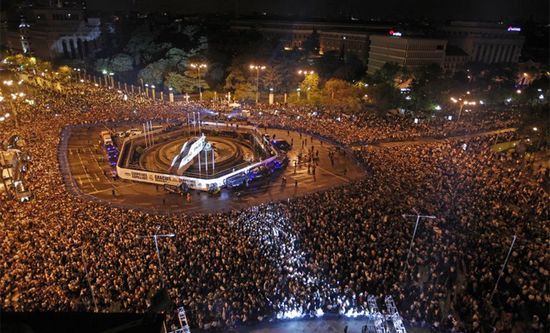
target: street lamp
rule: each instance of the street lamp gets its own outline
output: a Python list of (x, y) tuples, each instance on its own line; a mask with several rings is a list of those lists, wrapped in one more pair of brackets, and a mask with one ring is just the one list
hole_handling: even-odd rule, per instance
[(174, 101), (174, 99), (173, 88), (171, 87), (168, 88), (169, 92), (169, 100), (172, 104)]
[(415, 214), (403, 214), (402, 217), (405, 218), (412, 217), (416, 217), (416, 221), (414, 229), (409, 248), (406, 260), (405, 262), (406, 266), (404, 266), (404, 271), (408, 266), (408, 262), (412, 249), (414, 242), (414, 240), (420, 220), (423, 218), (429, 219), (433, 219), (437, 218), (435, 216), (423, 215), (419, 214), (416, 210), (413, 209), (413, 210)]
[[(154, 241), (159, 267), (161, 282), (161, 283), (164, 288), (164, 280), (162, 277), (163, 272), (161, 260), (158, 245), (158, 238), (172, 238), (176, 235), (172, 233), (168, 234), (158, 234), (156, 233), (151, 235), (138, 236), (139, 239), (148, 238), (152, 238)], [(157, 233), (160, 229), (160, 226), (157, 226), (156, 231), (157, 229)]]
[(207, 64), (203, 63), (191, 63), (190, 66), (197, 69), (197, 82), (199, 93), (199, 100), (202, 101), (202, 91), (201, 87), (200, 70), (202, 68), (207, 68)]
[(148, 98), (149, 96), (149, 85), (150, 84), (146, 83), (145, 86), (146, 97)]
[(256, 103), (260, 102), (259, 101), (259, 73), (261, 69), (262, 71), (266, 69), (266, 66), (261, 65), (257, 65), (251, 64), (250, 67), (251, 70), (255, 70), (256, 72)]
[(16, 128), (18, 128), (18, 119), (17, 114), (18, 116), (17, 108), (17, 104), (14, 105), (14, 103), (12, 103), (18, 99), (18, 97), (22, 98), (26, 96), (25, 93), (21, 92), (18, 93), (12, 93), (11, 96), (13, 98), (9, 99), (10, 106), (13, 113), (15, 122)]
[(155, 95), (156, 90), (155, 89), (155, 85), (151, 85), (152, 91), (152, 97), (154, 101), (156, 98), (156, 93)]
[(102, 71), (103, 77), (104, 75), (105, 86), (109, 85), (108, 84), (107, 79), (107, 75), (108, 73), (106, 69), (103, 69)]
[[(306, 79), (308, 75), (313, 75), (315, 72), (312, 70), (298, 70), (298, 74), (301, 75), (303, 75)], [(310, 98), (310, 87), (308, 87), (307, 92), (307, 99), (309, 102)]]

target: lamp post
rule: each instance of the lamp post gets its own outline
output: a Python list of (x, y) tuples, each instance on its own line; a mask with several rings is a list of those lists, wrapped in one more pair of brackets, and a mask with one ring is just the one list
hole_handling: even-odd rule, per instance
[(169, 87), (169, 100), (172, 104), (174, 102), (174, 98), (173, 89), (172, 87)]
[(18, 92), (20, 93), (12, 93), (11, 96), (13, 98), (9, 99), (10, 107), (13, 113), (15, 124), (15, 125), (17, 129), (19, 124), (18, 121), (18, 111), (17, 104), (14, 104), (14, 100), (15, 102), (18, 98), (22, 98), (26, 96), (25, 95), (23, 92)]
[(197, 69), (197, 84), (199, 92), (199, 100), (202, 101), (202, 91), (201, 87), (200, 70), (202, 68), (207, 68), (207, 64), (203, 63), (191, 63), (190, 66)]
[(275, 89), (271, 88), (268, 90), (270, 91), (269, 94), (269, 105), (272, 105), (274, 102), (274, 90)]
[(114, 87), (114, 73), (112, 72), (109, 73), (110, 84), (113, 89)]
[[(311, 75), (315, 73), (313, 70), (298, 70), (298, 74), (301, 75), (303, 75), (306, 79), (308, 75)], [(307, 92), (307, 99), (309, 102), (310, 98), (310, 87), (308, 87)]]
[(255, 100), (257, 104), (259, 101), (259, 74), (261, 70), (263, 70), (262, 71), (266, 69), (266, 66), (260, 65), (252, 65), (254, 64), (250, 65), (250, 69), (256, 71), (256, 98)]
[[(460, 104), (460, 106), (457, 117), (457, 121), (459, 121), (463, 110), (464, 108), (464, 106), (469, 105), (473, 106), (477, 105), (477, 102), (475, 101), (462, 100), (462, 98), (457, 99), (453, 97), (450, 98), (450, 99), (452, 103), (456, 104)], [(482, 100), (481, 102), (480, 100), (480, 104), (483, 104)]]
[(108, 74), (107, 70), (103, 69), (102, 72), (102, 73), (104, 77), (105, 86), (107, 86), (108, 85), (107, 80), (107, 74)]
[(156, 89), (155, 85), (151, 85), (152, 93), (152, 97), (154, 101), (156, 98), (156, 91), (155, 87)]
[(149, 85), (150, 84), (146, 83), (145, 86), (146, 97), (148, 98), (149, 96)]
[(403, 218), (412, 217), (416, 217), (416, 221), (413, 233), (408, 251), (405, 263), (404, 270), (408, 267), (408, 262), (412, 249), (414, 242), (414, 240), (420, 220), (423, 218), (429, 219), (433, 219), (437, 218), (435, 216), (423, 215), (419, 214), (416, 210), (412, 210), (416, 213), (414, 214), (403, 214), (402, 216)]
[(155, 248), (157, 256), (160, 274), (161, 282), (162, 287), (164, 287), (164, 280), (162, 276), (163, 272), (160, 254), (158, 246), (158, 239), (161, 238), (172, 238), (176, 235), (172, 233), (168, 234), (158, 234), (159, 230), (160, 230), (160, 226), (157, 226), (156, 231), (158, 233), (155, 233), (151, 235), (138, 236), (139, 239), (150, 238), (152, 238), (154, 241)]
[(513, 235), (512, 241), (506, 257), (502, 267), (499, 273), (499, 275), (496, 282), (493, 290), (490, 296), (490, 299), (489, 299), (491, 302), (494, 295), (497, 290), (499, 282), (503, 274), (509, 260), (509, 258), (517, 238), (517, 235)]

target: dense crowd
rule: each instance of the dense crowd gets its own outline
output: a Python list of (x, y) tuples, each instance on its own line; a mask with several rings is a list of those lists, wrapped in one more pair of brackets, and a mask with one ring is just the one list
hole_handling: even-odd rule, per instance
[[(0, 306), (5, 310), (101, 311), (143, 311), (163, 277), (175, 304), (184, 304), (193, 327), (226, 327), (245, 322), (304, 314), (318, 315), (324, 312), (363, 313), (368, 295), (393, 295), (404, 318), (413, 323), (423, 323), (437, 330), (480, 332), (543, 332), (548, 330), (549, 227), (548, 195), (544, 189), (548, 174), (546, 169), (536, 169), (519, 155), (494, 153), (489, 146), (512, 139), (512, 133), (416, 145), (401, 145), (383, 148), (361, 148), (355, 153), (369, 171), (368, 177), (349, 185), (280, 202), (273, 202), (241, 210), (197, 216), (163, 216), (122, 209), (76, 197), (66, 191), (56, 156), (61, 129), (68, 124), (127, 120), (184, 118), (189, 105), (166, 105), (132, 95), (125, 101), (124, 93), (84, 83), (74, 83), (61, 92), (35, 86), (28, 87), (35, 105), (21, 105), (19, 129), (1, 122), (0, 132), (7, 136), (17, 134), (26, 141), (24, 149), (33, 157), (26, 179), (35, 197), (29, 203), (0, 202)], [(431, 123), (415, 126), (401, 118), (334, 119), (333, 115), (310, 116), (312, 109), (280, 108), (283, 112), (271, 115), (267, 106), (262, 115), (251, 119), (258, 124), (294, 127), (346, 144), (449, 134), (461, 127), (475, 131), (513, 126), (514, 118), (489, 115), (486, 121), (443, 125)], [(161, 273), (152, 244), (137, 237), (159, 231), (176, 233), (176, 238), (160, 242), (163, 265)], [(421, 221), (408, 265), (404, 264), (415, 220), (401, 217), (413, 209), (438, 218)], [(493, 298), (489, 299), (513, 235), (518, 235), (511, 258)]]

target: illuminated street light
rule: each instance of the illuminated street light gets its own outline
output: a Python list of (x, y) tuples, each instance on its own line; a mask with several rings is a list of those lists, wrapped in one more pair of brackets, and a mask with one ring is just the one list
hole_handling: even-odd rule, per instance
[(541, 94), (538, 96), (539, 100), (543, 100), (544, 98), (544, 96), (545, 95)]
[(533, 127), (533, 131), (536, 131), (534, 132), (538, 131), (538, 128), (537, 127)]
[(256, 103), (258, 103), (259, 99), (259, 72), (265, 70), (266, 68), (266, 66), (262, 65), (256, 65), (252, 64), (248, 67), (252, 70), (255, 70), (256, 72)]
[(442, 109), (440, 105), (439, 105), (437, 105), (433, 108), (437, 111), (443, 110)]
[[(303, 75), (307, 78), (308, 75), (313, 75), (315, 72), (312, 70), (298, 70), (298, 74), (301, 75)], [(307, 93), (307, 100), (310, 100), (310, 88), (308, 88)]]
[(523, 92), (519, 89), (517, 90), (516, 91), (517, 94), (521, 94)]
[(199, 92), (199, 100), (202, 101), (202, 91), (200, 75), (200, 69), (203, 68), (207, 68), (207, 64), (203, 63), (191, 63), (190, 66), (197, 69), (197, 84)]

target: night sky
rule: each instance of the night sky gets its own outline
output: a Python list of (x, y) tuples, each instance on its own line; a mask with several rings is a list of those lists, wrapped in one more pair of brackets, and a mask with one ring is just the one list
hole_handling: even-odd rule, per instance
[(532, 18), (538, 21), (548, 22), (549, 9), (548, 0), (402, 0), (247, 0), (111, 0), (88, 0), (88, 7), (93, 10), (125, 9), (134, 8), (140, 11), (159, 11), (163, 10), (184, 13), (206, 13), (221, 12), (245, 14), (266, 12), (271, 15), (295, 16), (321, 18), (348, 17), (353, 16), (363, 19), (374, 18), (397, 19), (404, 18), (455, 19), (482, 20), (502, 20), (507, 21), (520, 20)]

